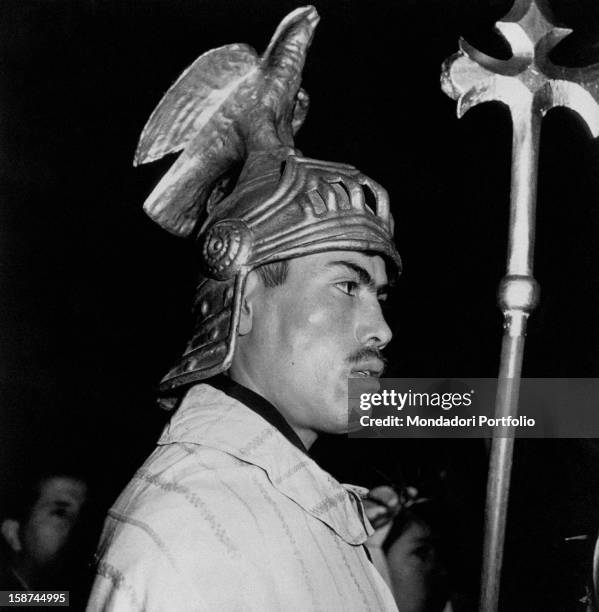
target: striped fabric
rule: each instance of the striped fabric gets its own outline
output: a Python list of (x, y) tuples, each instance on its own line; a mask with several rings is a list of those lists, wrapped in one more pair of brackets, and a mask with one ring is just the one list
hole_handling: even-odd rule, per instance
[(157, 447), (110, 510), (98, 551), (97, 575), (87, 610), (204, 611), (370, 611), (397, 610), (391, 592), (366, 556), (362, 545), (371, 531), (359, 497), (365, 490), (338, 483), (266, 421), (243, 404), (207, 384), (192, 387), (160, 439)]

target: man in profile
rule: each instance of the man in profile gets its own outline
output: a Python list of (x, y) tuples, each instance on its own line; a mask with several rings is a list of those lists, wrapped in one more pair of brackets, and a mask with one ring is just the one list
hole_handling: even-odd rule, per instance
[[(307, 113), (308, 97), (300, 87), (304, 59), (319, 17), (311, 6), (295, 10), (281, 23), (262, 57), (245, 45), (228, 45), (201, 55), (168, 91), (146, 125), (136, 155), (136, 163), (149, 162), (175, 150), (183, 152), (146, 201), (147, 214), (171, 232), (196, 239), (203, 270), (194, 305), (196, 325), (183, 357), (161, 382), (161, 403), (176, 410), (154, 451), (110, 510), (99, 550), (96, 580), (88, 610), (396, 610), (392, 595), (367, 556), (364, 543), (372, 531), (361, 501), (368, 491), (337, 482), (311, 459), (307, 451), (320, 433), (342, 433), (348, 430), (348, 379), (378, 378), (383, 370), (382, 350), (392, 338), (380, 308), (390, 280), (399, 274), (400, 260), (392, 239), (393, 227), (386, 190), (351, 166), (304, 158), (294, 147), (293, 137)], [(388, 511), (383, 503), (374, 514)]]

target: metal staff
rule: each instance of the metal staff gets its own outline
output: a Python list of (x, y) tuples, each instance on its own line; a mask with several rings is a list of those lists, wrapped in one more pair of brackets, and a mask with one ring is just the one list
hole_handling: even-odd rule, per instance
[[(500, 60), (484, 54), (461, 39), (459, 51), (444, 62), (441, 80), (443, 91), (458, 102), (458, 118), (483, 101), (501, 101), (509, 108), (513, 125), (509, 237), (506, 274), (499, 284), (498, 302), (504, 317), (504, 327), (495, 413), (497, 417), (517, 416), (518, 399), (527, 320), (538, 301), (539, 287), (533, 276), (533, 264), (536, 194), (540, 130), (543, 117), (554, 106), (564, 106), (576, 111), (585, 121), (594, 137), (599, 136), (599, 64), (582, 68), (567, 68), (554, 65), (548, 57), (550, 50), (572, 30), (555, 26), (545, 0), (515, 0), (510, 12), (494, 25), (511, 47), (512, 57), (508, 60)], [(513, 428), (503, 428), (492, 440), (487, 492), (482, 583), (480, 612), (497, 611), (513, 450)]]

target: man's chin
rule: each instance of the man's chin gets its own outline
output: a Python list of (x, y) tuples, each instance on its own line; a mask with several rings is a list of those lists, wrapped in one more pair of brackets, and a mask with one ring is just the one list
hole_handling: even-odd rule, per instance
[(334, 400), (328, 402), (324, 401), (320, 404), (319, 410), (321, 416), (319, 426), (319, 432), (331, 435), (342, 435), (348, 433), (348, 403), (346, 393), (343, 393), (341, 397), (337, 396)]

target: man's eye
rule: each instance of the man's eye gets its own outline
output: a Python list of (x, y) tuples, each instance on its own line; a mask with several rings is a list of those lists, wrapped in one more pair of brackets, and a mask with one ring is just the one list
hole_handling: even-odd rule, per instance
[(356, 295), (358, 287), (358, 283), (354, 281), (343, 281), (335, 284), (343, 293), (352, 296)]

